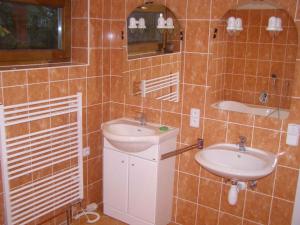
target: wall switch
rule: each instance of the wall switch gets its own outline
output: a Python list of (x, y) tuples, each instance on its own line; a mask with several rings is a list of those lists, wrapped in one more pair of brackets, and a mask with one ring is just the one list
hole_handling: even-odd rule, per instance
[(86, 157), (90, 155), (90, 147), (85, 147), (87, 148), (83, 148), (83, 157)]
[(190, 114), (190, 127), (199, 128), (200, 120), (200, 109), (192, 108), (191, 107)]
[(292, 146), (297, 146), (299, 145), (300, 129), (300, 125), (298, 124), (288, 124), (287, 135), (286, 140), (286, 144)]

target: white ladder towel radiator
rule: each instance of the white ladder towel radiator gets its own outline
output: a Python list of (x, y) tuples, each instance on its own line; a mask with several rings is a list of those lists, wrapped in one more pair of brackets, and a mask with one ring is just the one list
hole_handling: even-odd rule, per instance
[(140, 90), (141, 88), (141, 96), (145, 98), (147, 94), (154, 92), (160, 91), (166, 88), (170, 88), (170, 92), (166, 94), (164, 94), (158, 97), (155, 98), (159, 100), (164, 100), (168, 101), (177, 102), (179, 101), (179, 81), (180, 83), (179, 76), (179, 72), (171, 74), (147, 80), (142, 80)]
[[(4, 195), (5, 219), (6, 225), (18, 225), (27, 224), (45, 215), (63, 207), (83, 199), (83, 176), (82, 141), (82, 93), (75, 95), (6, 106), (0, 105), (1, 160)], [(31, 132), (30, 125), (45, 120), (49, 121), (49, 126), (45, 129), (41, 129)], [(20, 126), (26, 127), (26, 132), (9, 137), (8, 134), (13, 129), (20, 129)], [(52, 121), (60, 120), (52, 126)], [(41, 178), (38, 176), (44, 173), (47, 173)]]

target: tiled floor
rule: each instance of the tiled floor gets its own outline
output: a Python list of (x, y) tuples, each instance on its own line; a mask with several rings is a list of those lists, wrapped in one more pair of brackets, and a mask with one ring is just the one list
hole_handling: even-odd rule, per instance
[[(96, 223), (93, 224), (96, 225), (127, 225), (127, 224), (112, 218), (102, 214), (101, 212), (100, 214), (100, 220)], [(88, 225), (90, 224), (86, 222), (86, 218), (84, 217), (83, 217), (79, 220), (81, 221), (73, 221), (75, 222), (71, 224), (73, 225)], [(177, 225), (173, 223), (169, 223), (171, 224), (167, 224), (170, 225)]]
[[(100, 220), (97, 222), (93, 224), (96, 225), (128, 225), (125, 223), (121, 222), (117, 220), (102, 214), (101, 212), (100, 215)], [(80, 221), (75, 221), (71, 224), (74, 225), (88, 225), (90, 224), (86, 222), (86, 218), (84, 216), (80, 218)], [(93, 218), (94, 217), (90, 218), (93, 219)]]

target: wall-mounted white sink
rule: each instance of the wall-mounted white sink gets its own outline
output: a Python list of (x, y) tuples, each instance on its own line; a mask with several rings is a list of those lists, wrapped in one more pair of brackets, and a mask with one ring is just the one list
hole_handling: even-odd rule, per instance
[(128, 152), (138, 152), (143, 151), (147, 149), (153, 145), (156, 145), (162, 142), (172, 136), (177, 136), (178, 132), (177, 128), (168, 127), (168, 130), (160, 130), (161, 125), (152, 123), (148, 123), (142, 126), (139, 122), (131, 119), (126, 118), (122, 118), (107, 122), (102, 124), (102, 128), (104, 137), (114, 146), (119, 149)]
[(198, 163), (210, 172), (222, 177), (227, 178), (238, 181), (247, 181), (256, 180), (265, 176), (266, 176), (272, 172), (277, 164), (277, 159), (276, 155), (268, 152), (253, 148), (247, 147), (245, 152), (239, 151), (238, 145), (234, 144), (218, 144), (207, 147), (203, 150), (196, 153), (195, 158)]
[(249, 113), (255, 115), (263, 116), (268, 117), (280, 119), (287, 119), (289, 115), (289, 111), (285, 109), (279, 108), (273, 108), (255, 105), (247, 104), (235, 101), (222, 101), (214, 103), (210, 106), (217, 109), (230, 111), (244, 113)]

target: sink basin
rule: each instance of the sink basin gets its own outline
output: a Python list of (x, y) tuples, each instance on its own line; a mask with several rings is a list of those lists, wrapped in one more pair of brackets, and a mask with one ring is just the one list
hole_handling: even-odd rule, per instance
[(151, 123), (147, 123), (146, 125), (142, 125), (137, 121), (130, 119), (126, 118), (122, 118), (107, 122), (102, 125), (103, 134), (104, 136), (110, 144), (119, 149), (128, 152), (138, 152), (143, 151), (149, 148), (153, 145), (159, 144), (160, 143), (172, 136), (177, 136), (178, 132), (178, 128), (168, 127), (168, 131), (162, 131), (159, 129), (162, 125)]
[(247, 147), (245, 152), (240, 152), (237, 144), (218, 144), (207, 147), (203, 150), (196, 153), (195, 158), (198, 163), (206, 169), (212, 173), (219, 176), (233, 180), (241, 181), (245, 181), (256, 180), (265, 176), (266, 176), (272, 172), (277, 164), (277, 158), (274, 154), (261, 150), (253, 148)]

